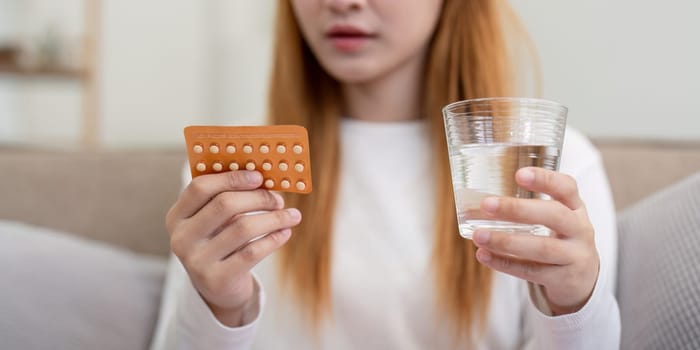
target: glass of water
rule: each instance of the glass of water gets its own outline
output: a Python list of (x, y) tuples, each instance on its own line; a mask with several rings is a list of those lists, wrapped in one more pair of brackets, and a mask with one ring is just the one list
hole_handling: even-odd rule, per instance
[(518, 186), (515, 180), (515, 173), (522, 167), (534, 166), (556, 171), (559, 165), (568, 108), (558, 103), (541, 99), (523, 98), (483, 98), (456, 102), (448, 105), (443, 110), (444, 122), (448, 146), (453, 186), (460, 236), (471, 239), (475, 229), (485, 229), (504, 232), (543, 235), (550, 235), (550, 230), (542, 225), (532, 225), (493, 220), (483, 216), (480, 211), (480, 203), (484, 198), (492, 196), (507, 196), (519, 198), (549, 199), (548, 195), (529, 191)]

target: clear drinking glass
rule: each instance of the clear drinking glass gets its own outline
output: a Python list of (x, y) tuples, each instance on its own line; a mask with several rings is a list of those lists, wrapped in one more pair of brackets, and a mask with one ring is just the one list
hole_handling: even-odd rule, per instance
[(540, 99), (507, 97), (505, 98), (485, 98), (461, 101), (447, 105), (443, 110), (444, 122), (447, 139), (460, 236), (471, 239), (474, 231), (478, 228), (504, 232), (543, 235), (550, 235), (549, 229), (541, 225), (533, 225), (491, 220), (480, 214), (480, 203), (484, 198), (492, 196), (507, 196), (521, 198), (550, 199), (546, 194), (528, 191), (518, 186), (515, 181), (515, 172), (522, 167), (534, 166), (554, 170), (558, 169), (565, 129), (568, 108), (555, 102)]

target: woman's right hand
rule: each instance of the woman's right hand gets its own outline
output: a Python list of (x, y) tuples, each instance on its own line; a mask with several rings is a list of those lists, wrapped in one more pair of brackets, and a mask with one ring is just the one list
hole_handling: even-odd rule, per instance
[[(194, 286), (220, 322), (233, 328), (248, 323), (258, 312), (255, 284), (250, 269), (260, 261), (287, 242), (291, 234), (291, 228), (301, 222), (301, 214), (296, 208), (284, 209), (284, 201), (279, 194), (260, 188), (263, 178), (259, 172), (242, 170), (196, 177), (181, 194), (166, 216), (166, 224), (170, 237), (171, 249), (183, 264)], [(262, 211), (251, 215), (245, 214)]]

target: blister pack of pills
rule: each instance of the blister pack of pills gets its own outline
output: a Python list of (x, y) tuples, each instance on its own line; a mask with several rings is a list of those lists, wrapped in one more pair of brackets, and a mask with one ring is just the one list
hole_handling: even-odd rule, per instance
[(189, 126), (184, 129), (188, 158), (192, 176), (194, 178), (201, 175), (246, 169), (259, 171), (263, 176), (263, 187), (271, 190), (300, 193), (310, 193), (312, 189), (308, 136), (305, 127), (294, 125), (275, 125), (271, 126)]

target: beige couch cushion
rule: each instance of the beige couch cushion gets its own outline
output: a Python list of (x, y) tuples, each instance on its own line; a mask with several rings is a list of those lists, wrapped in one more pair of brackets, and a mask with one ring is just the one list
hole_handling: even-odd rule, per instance
[[(0, 148), (0, 219), (16, 220), (57, 229), (90, 238), (108, 242), (140, 252), (165, 255), (169, 249), (167, 232), (164, 227), (164, 215), (176, 199), (181, 187), (181, 173), (187, 157), (181, 149), (85, 152), (66, 152)], [(622, 209), (642, 198), (692, 173), (700, 171), (700, 142), (692, 143), (621, 142), (600, 140), (594, 143), (600, 148), (610, 180), (617, 208)]]
[(623, 209), (657, 191), (700, 170), (700, 142), (625, 141), (603, 140), (598, 140), (594, 143), (601, 150), (617, 208)]
[(167, 232), (164, 227), (165, 212), (176, 199), (180, 188), (182, 168), (186, 158), (183, 152), (158, 150), (136, 151), (72, 152), (13, 149), (0, 149), (0, 194), (0, 219), (9, 219), (52, 228), (89, 238), (108, 242), (140, 252), (165, 255), (169, 249)]

